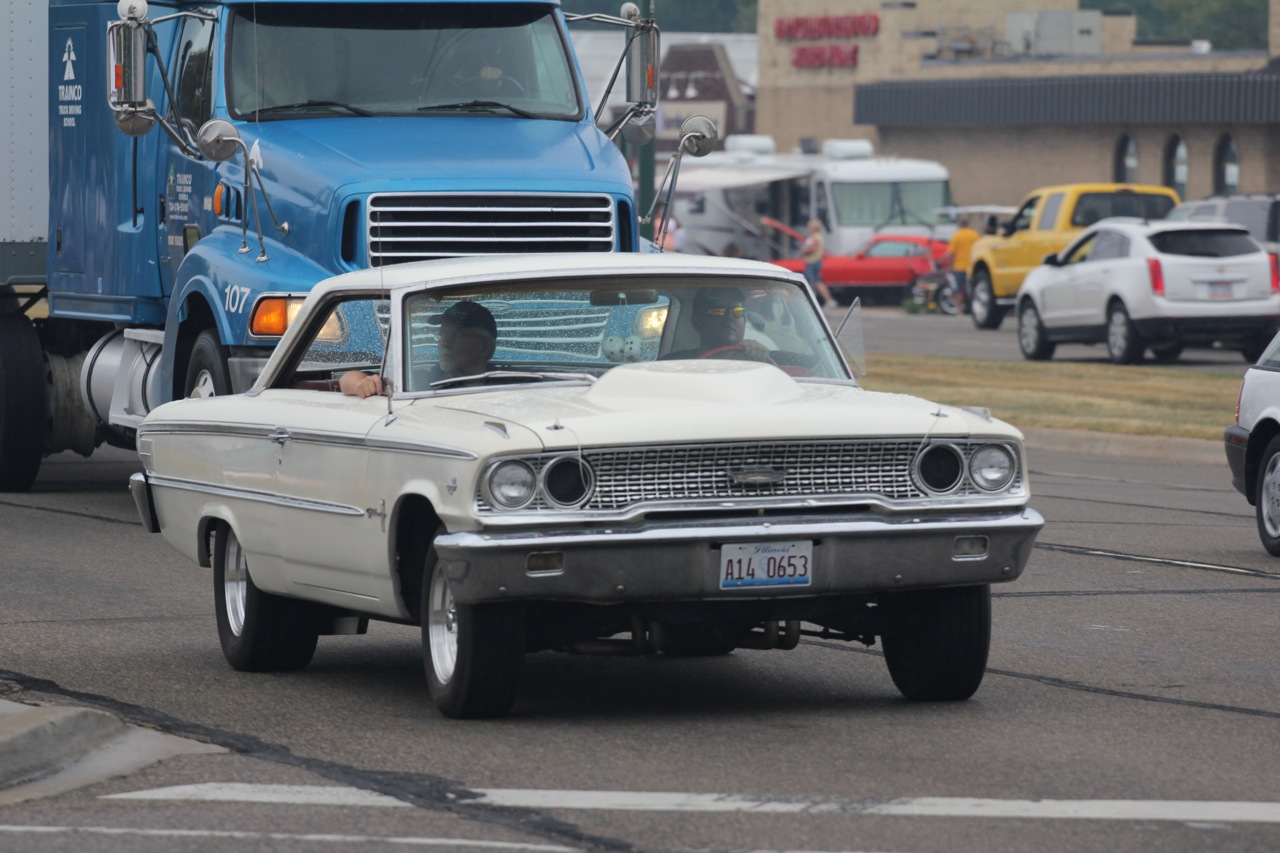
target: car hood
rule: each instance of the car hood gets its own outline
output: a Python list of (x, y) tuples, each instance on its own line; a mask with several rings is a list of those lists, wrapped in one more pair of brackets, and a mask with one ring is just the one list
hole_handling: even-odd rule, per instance
[(738, 361), (707, 360), (655, 362), (616, 366), (591, 386), (527, 387), (495, 393), (475, 393), (420, 401), (434, 409), (442, 407), (473, 414), (491, 423), (520, 426), (537, 435), (546, 449), (741, 440), (917, 436), (922, 435), (966, 437), (972, 434), (1021, 436), (1013, 427), (968, 410), (944, 406), (906, 395), (872, 392), (847, 384), (799, 382), (773, 365)]

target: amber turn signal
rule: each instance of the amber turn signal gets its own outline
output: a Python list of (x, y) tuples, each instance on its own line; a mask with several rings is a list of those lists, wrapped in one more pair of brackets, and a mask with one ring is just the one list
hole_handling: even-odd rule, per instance
[(250, 325), (251, 334), (258, 337), (278, 337), (283, 335), (289, 324), (291, 312), (288, 299), (284, 297), (264, 297), (255, 305)]

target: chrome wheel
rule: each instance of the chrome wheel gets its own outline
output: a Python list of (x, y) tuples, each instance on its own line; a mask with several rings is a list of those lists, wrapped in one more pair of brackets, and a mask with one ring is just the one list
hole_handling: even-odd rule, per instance
[(188, 396), (190, 398), (206, 398), (216, 396), (216, 389), (214, 379), (208, 370), (202, 370), (196, 375), (194, 383)]
[(427, 615), (429, 647), (432, 666), (437, 680), (442, 684), (448, 684), (452, 678), (456, 667), (458, 650), (457, 609), (447, 580), (439, 570), (431, 573)]
[(226, 545), (223, 588), (228, 626), (236, 638), (243, 634), (245, 624), (246, 604), (249, 578), (246, 559), (236, 537), (231, 533)]
[(1280, 539), (1280, 455), (1272, 455), (1268, 459), (1262, 474), (1258, 498), (1259, 518), (1267, 534), (1274, 539)]

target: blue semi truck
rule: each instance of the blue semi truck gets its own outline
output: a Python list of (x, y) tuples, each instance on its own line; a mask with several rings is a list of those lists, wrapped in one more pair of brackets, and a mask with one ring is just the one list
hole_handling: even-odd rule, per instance
[[(136, 426), (151, 408), (174, 397), (241, 392), (252, 383), (293, 310), (314, 283), (338, 272), (415, 260), (504, 252), (635, 251), (643, 244), (630, 170), (614, 139), (620, 134), (638, 144), (652, 139), (657, 93), (658, 28), (631, 3), (617, 16), (588, 16), (623, 28), (616, 79), (626, 83), (628, 108), (608, 127), (599, 127), (557, 0), (307, 0), (119, 0), (50, 0), (46, 20), (11, 18), (8, 36), (16, 67), (26, 52), (37, 54), (45, 73), (12, 81), (6, 118), (29, 132), (9, 135), (6, 168), (15, 169), (0, 246), (0, 491), (27, 490), (48, 454), (69, 450), (88, 455), (102, 443), (131, 448)], [(43, 158), (41, 117), (47, 113), (47, 186), (41, 189), (21, 160), (33, 151)], [(47, 231), (31, 235), (22, 215), (47, 203)]]

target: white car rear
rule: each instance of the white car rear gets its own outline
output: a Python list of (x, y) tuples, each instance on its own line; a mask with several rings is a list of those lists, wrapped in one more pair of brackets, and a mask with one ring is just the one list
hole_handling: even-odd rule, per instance
[(1018, 302), (1019, 344), (1026, 359), (1050, 359), (1058, 342), (1106, 343), (1112, 362), (1137, 363), (1149, 347), (1158, 361), (1174, 361), (1185, 347), (1221, 345), (1240, 350), (1246, 360), (1255, 361), (1280, 324), (1280, 286), (1275, 257), (1267, 254), (1242, 227), (1226, 224), (1111, 218), (1095, 224), (1059, 254), (1046, 257), (1045, 264), (1031, 271), (1021, 289)]

